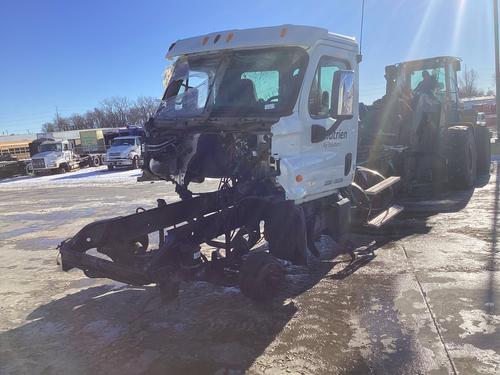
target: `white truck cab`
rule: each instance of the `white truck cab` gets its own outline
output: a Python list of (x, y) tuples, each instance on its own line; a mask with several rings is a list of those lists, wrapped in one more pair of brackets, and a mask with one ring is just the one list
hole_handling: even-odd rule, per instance
[(142, 158), (142, 141), (140, 136), (121, 136), (113, 139), (111, 144), (106, 153), (106, 163), (109, 170), (113, 170), (116, 167), (126, 167), (139, 168)]
[(31, 161), (34, 173), (41, 173), (53, 171), (68, 171), (73, 167), (74, 155), (69, 141), (65, 140), (56, 140), (52, 141), (43, 141), (38, 147), (39, 152), (32, 157)]
[[(256, 130), (257, 140), (244, 141), (257, 144), (251, 152), (257, 153), (269, 139), (268, 161), (275, 170), (279, 170), (275, 180), (286, 192), (286, 199), (301, 203), (332, 194), (336, 189), (351, 185), (355, 171), (358, 123), (358, 47), (355, 39), (328, 32), (323, 28), (288, 25), (243, 30), (228, 30), (173, 42), (166, 57), (177, 60), (167, 75), (170, 76), (162, 104), (154, 120), (157, 129), (188, 127), (190, 123), (199, 127), (201, 134), (210, 130), (210, 123), (216, 124), (221, 133), (239, 131), (251, 133), (260, 123), (269, 125), (270, 135)], [(207, 159), (200, 153), (204, 143), (195, 136), (187, 147), (193, 151), (178, 163), (182, 167), (175, 171), (167, 168), (162, 156), (150, 160), (150, 170), (164, 179), (173, 174), (181, 184), (194, 173), (195, 164), (193, 158)], [(218, 177), (222, 174), (208, 172), (191, 180), (207, 177)], [(161, 146), (148, 143), (148, 149), (153, 151)]]

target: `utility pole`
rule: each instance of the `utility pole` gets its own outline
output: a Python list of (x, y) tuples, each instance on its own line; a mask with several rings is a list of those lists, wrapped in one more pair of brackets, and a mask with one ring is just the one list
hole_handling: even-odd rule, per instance
[(497, 132), (497, 144), (500, 139), (500, 69), (499, 32), (498, 9), (498, 0), (493, 0), (494, 15), (495, 49), (495, 63), (496, 71), (495, 69), (496, 87), (496, 110)]

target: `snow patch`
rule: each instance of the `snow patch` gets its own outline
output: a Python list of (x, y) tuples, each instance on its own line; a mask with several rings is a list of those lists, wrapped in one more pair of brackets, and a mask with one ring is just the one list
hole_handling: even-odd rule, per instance
[(479, 333), (482, 334), (492, 334), (496, 332), (498, 326), (500, 326), (500, 315), (495, 315), (489, 314), (481, 310), (463, 310), (459, 312), (463, 322), (459, 327), (465, 332), (459, 335), (462, 338)]
[(94, 184), (137, 184), (137, 178), (143, 173), (139, 170), (135, 169), (126, 169), (114, 171), (108, 171), (105, 166), (98, 167), (86, 168), (62, 174), (53, 174), (42, 176), (26, 176), (4, 179), (0, 180), (0, 184), (2, 188), (23, 189), (30, 187), (43, 187), (48, 186), (53, 187), (70, 185), (74, 186)]
[(98, 320), (88, 324), (82, 329), (82, 333), (91, 335), (99, 342), (104, 345), (108, 345), (122, 336), (126, 331), (123, 327), (109, 323), (107, 320)]

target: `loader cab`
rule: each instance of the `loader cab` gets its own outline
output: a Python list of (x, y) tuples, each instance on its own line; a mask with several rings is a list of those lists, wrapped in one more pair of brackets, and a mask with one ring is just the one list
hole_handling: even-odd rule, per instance
[(396, 89), (400, 93), (411, 96), (418, 95), (417, 88), (423, 79), (423, 75), (428, 74), (433, 82), (432, 94), (440, 103), (444, 110), (445, 118), (444, 123), (459, 122), (459, 103), (457, 77), (457, 73), (461, 67), (461, 60), (455, 57), (445, 56), (405, 62), (386, 67), (387, 92), (390, 94)]

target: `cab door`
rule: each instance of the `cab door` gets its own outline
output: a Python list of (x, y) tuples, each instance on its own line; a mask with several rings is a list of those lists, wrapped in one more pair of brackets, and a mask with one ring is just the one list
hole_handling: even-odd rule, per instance
[(311, 55), (310, 64), (313, 69), (309, 69), (301, 94), (300, 111), (300, 116), (304, 125), (304, 136), (302, 144), (303, 168), (303, 181), (307, 196), (304, 201), (331, 194), (333, 190), (347, 186), (351, 183), (354, 175), (357, 141), (358, 119), (358, 77), (356, 73), (354, 88), (354, 105), (352, 118), (341, 122), (336, 131), (324, 140), (316, 141), (311, 138), (311, 129), (313, 125), (318, 125), (328, 129), (338, 121), (332, 117), (332, 89), (335, 72), (341, 70), (355, 70), (357, 74), (356, 52), (340, 45), (319, 45)]
[(62, 144), (62, 148), (64, 160), (65, 160), (68, 162), (72, 160), (73, 156), (73, 152), (70, 148), (68, 143), (63, 142)]

